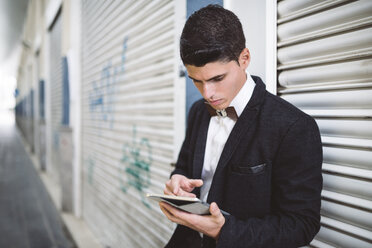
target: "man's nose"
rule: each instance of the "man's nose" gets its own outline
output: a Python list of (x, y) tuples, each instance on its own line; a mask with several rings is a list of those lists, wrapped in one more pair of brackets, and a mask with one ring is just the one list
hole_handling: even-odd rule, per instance
[(205, 99), (211, 99), (215, 93), (214, 85), (208, 82), (205, 82), (203, 86), (203, 94)]

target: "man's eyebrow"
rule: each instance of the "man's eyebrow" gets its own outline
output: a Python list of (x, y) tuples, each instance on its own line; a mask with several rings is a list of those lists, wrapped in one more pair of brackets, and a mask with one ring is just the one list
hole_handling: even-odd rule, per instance
[(199, 82), (200, 80), (195, 79), (188, 75), (189, 78), (194, 81)]
[[(217, 79), (221, 77), (223, 77), (227, 74), (225, 73), (223, 74), (217, 75), (211, 78), (206, 80), (208, 83), (208, 81), (212, 81)], [(195, 79), (190, 76), (187, 76), (194, 81), (199, 82), (201, 82), (201, 80), (199, 80)]]

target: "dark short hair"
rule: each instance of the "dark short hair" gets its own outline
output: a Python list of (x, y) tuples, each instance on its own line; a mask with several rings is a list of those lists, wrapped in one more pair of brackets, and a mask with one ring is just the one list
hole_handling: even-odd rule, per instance
[(209, 62), (224, 61), (228, 62), (233, 60), (238, 63), (239, 56), (241, 52), (245, 47), (245, 39), (241, 23), (236, 15), (232, 12), (218, 5), (209, 5), (193, 13), (186, 22), (181, 35), (180, 44), (180, 53), (182, 61), (186, 65), (203, 66)]

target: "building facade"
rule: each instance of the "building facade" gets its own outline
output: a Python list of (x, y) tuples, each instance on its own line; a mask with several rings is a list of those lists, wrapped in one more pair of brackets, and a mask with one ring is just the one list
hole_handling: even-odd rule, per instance
[(179, 57), (179, 37), (186, 18), (194, 11), (210, 3), (220, 4), (236, 13), (242, 22), (252, 57), (249, 73), (263, 77), (269, 91), (282, 97), (315, 118), (321, 130), (324, 157), (321, 230), (311, 243), (311, 247), (370, 247), (372, 242), (372, 63), (372, 2), (368, 0), (349, 1), (345, 0), (311, 1), (284, 0), (280, 1), (242, 0), (209, 1), (183, 0), (137, 0), (113, 1), (31, 0), (24, 28), (24, 44), (17, 77), (16, 122), (32, 152), (37, 155), (41, 170), (45, 171), (59, 187), (61, 192), (62, 210), (84, 220), (102, 245), (108, 247), (162, 247), (168, 240), (175, 226), (164, 217), (156, 204), (145, 197), (146, 192), (161, 193), (176, 160), (183, 140), (188, 109), (194, 100), (201, 97), (185, 77), (185, 70)]

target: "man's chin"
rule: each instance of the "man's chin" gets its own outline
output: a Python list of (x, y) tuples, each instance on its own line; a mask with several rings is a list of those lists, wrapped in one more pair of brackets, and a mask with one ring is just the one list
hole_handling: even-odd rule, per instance
[(226, 106), (226, 102), (225, 102), (218, 104), (214, 104), (208, 101), (209, 105), (214, 109), (217, 110), (221, 110), (226, 108), (229, 106)]

